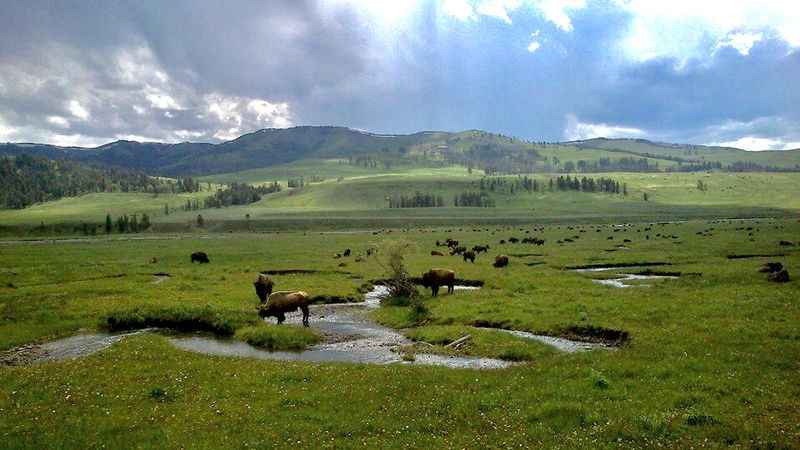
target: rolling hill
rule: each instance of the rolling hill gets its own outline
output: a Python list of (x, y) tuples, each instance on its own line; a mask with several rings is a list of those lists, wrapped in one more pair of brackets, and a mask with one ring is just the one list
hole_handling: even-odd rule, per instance
[(223, 174), (268, 168), (305, 160), (341, 160), (354, 167), (390, 169), (399, 166), (434, 167), (461, 165), (502, 172), (527, 173), (534, 171), (560, 172), (570, 169), (569, 161), (576, 165), (581, 161), (594, 169), (588, 171), (646, 171), (663, 170), (683, 165), (714, 162), (724, 166), (741, 163), (749, 170), (800, 170), (800, 150), (753, 152), (730, 148), (656, 143), (644, 140), (614, 139), (595, 139), (557, 144), (533, 143), (497, 134), (476, 130), (457, 132), (426, 131), (407, 135), (382, 135), (340, 127), (301, 126), (283, 129), (266, 129), (243, 135), (236, 139), (217, 144), (187, 142), (174, 144), (126, 141), (118, 141), (93, 148), (63, 147), (40, 144), (0, 144), (0, 155), (35, 155), (55, 159), (67, 159), (89, 164), (133, 169), (153, 175), (173, 177)]

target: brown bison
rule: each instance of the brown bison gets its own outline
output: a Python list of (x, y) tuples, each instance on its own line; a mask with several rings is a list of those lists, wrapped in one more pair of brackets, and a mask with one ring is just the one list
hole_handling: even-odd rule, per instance
[(774, 273), (770, 273), (768, 276), (768, 281), (782, 283), (789, 282), (790, 278), (787, 270), (784, 269)]
[(493, 264), (494, 267), (499, 268), (508, 266), (509, 260), (508, 256), (504, 255), (499, 255), (495, 257), (495, 261)]
[(482, 252), (486, 252), (488, 251), (490, 247), (487, 245), (477, 245), (472, 248), (472, 250), (477, 254)]
[(260, 317), (265, 318), (270, 316), (276, 317), (278, 325), (285, 321), (285, 313), (295, 311), (299, 308), (303, 312), (303, 317), (302, 321), (304, 326), (309, 327), (309, 311), (310, 297), (305, 291), (282, 291), (272, 292), (274, 284), (270, 278), (262, 274), (260, 274), (254, 284), (256, 291), (261, 303), (257, 308)]
[(475, 252), (470, 250), (471, 251), (465, 251), (462, 256), (465, 263), (469, 259), (473, 264), (475, 261), (476, 256)]
[(210, 262), (208, 256), (205, 252), (195, 252), (190, 255), (190, 259), (191, 263), (193, 263), (197, 262), (201, 264)]
[(455, 272), (449, 269), (433, 268), (422, 275), (422, 282), (423, 286), (431, 288), (432, 296), (438, 296), (439, 286), (447, 286), (449, 294), (453, 293), (455, 281)]
[(443, 256), (445, 255), (441, 252), (437, 251), (431, 251), (431, 256)]

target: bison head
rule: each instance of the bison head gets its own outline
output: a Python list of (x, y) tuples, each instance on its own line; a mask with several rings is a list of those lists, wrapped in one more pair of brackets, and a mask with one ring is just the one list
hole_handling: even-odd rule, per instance
[(256, 293), (260, 300), (262, 304), (266, 303), (269, 296), (272, 292), (274, 284), (270, 278), (260, 273), (258, 277), (254, 284)]

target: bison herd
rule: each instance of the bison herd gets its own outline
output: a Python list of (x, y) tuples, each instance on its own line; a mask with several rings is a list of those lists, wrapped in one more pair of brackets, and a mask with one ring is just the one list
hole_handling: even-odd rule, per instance
[[(490, 245), (476, 245), (469, 249), (464, 245), (460, 245), (460, 241), (448, 237), (445, 241), (436, 240), (436, 247), (447, 247), (449, 250), (449, 255), (454, 256), (460, 255), (464, 262), (468, 262), (474, 263), (478, 255), (482, 253), (487, 253), (490, 249)], [(509, 261), (507, 255), (496, 255), (493, 266), (499, 268), (507, 266)], [(545, 241), (537, 238), (526, 239), (523, 240), (524, 243), (534, 243), (537, 245), (543, 245)], [(445, 254), (437, 250), (433, 250), (429, 253), (433, 256), (445, 256)], [(517, 238), (512, 238), (514, 241), (519, 242)], [(501, 241), (502, 245), (506, 241)]]

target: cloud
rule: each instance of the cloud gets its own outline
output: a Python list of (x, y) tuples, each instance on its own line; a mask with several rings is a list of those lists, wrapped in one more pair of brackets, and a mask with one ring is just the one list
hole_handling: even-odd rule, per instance
[(793, 47), (800, 47), (800, 2), (792, 0), (768, 0), (764, 1), (748, 0), (735, 1), (719, 0), (673, 0), (666, 2), (643, 0), (617, 0), (616, 4), (631, 15), (631, 24), (628, 35), (621, 43), (623, 51), (633, 60), (643, 61), (655, 58), (672, 57), (681, 60), (694, 57), (705, 57), (719, 45), (733, 44), (738, 49), (749, 48), (760, 39), (753, 39), (760, 32), (774, 35)]
[(741, 55), (749, 55), (750, 49), (759, 41), (763, 40), (764, 36), (762, 32), (733, 32), (728, 34), (725, 39), (718, 41), (715, 50), (725, 47), (730, 47), (736, 49)]
[(581, 122), (575, 115), (569, 114), (566, 119), (567, 124), (563, 132), (563, 139), (570, 141), (583, 140), (600, 137), (613, 138), (638, 138), (646, 136), (648, 134), (643, 130), (635, 128), (601, 123), (589, 123)]
[(441, 10), (444, 14), (462, 21), (475, 20), (477, 17), (471, 4), (466, 0), (444, 0), (441, 6)]
[(500, 20), (508, 24), (512, 24), (512, 21), (509, 15), (509, 13), (517, 9), (522, 4), (521, 0), (485, 0), (477, 4), (476, 9), (477, 13)]
[(713, 145), (727, 147), (732, 147), (752, 151), (777, 150), (784, 150), (800, 148), (800, 142), (787, 142), (777, 139), (765, 138), (753, 136), (746, 136), (732, 141), (711, 143), (710, 145)]
[(89, 111), (77, 100), (69, 100), (68, 108), (72, 115), (77, 118), (85, 121), (89, 119), (91, 115)]
[(541, 11), (546, 19), (554, 24), (563, 31), (568, 32), (573, 31), (573, 25), (569, 14), (573, 11), (582, 9), (586, 7), (586, 0), (541, 0), (535, 4)]

